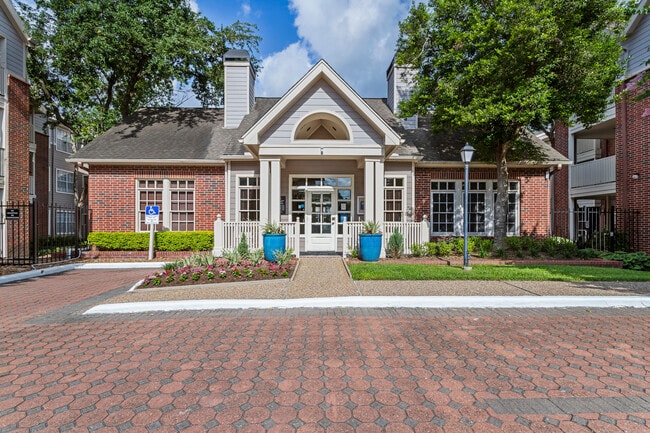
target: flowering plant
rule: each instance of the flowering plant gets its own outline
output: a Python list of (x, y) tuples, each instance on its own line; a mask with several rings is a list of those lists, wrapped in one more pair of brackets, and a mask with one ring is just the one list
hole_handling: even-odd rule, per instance
[(144, 278), (139, 287), (144, 288), (158, 286), (182, 286), (198, 284), (260, 280), (290, 277), (295, 269), (296, 260), (287, 260), (287, 262), (275, 263), (262, 260), (255, 263), (241, 259), (237, 264), (229, 264), (227, 259), (213, 259), (209, 260), (204, 260), (197, 264), (188, 259), (181, 262), (165, 265), (165, 269), (157, 273), (151, 274)]

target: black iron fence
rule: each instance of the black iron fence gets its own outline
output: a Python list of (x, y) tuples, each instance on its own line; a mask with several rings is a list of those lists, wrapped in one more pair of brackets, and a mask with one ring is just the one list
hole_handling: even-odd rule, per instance
[(35, 202), (28, 203), (9, 203), (5, 205), (0, 205), (0, 265), (28, 265), (59, 262), (79, 257), (81, 248), (87, 238), (88, 230), (88, 215), (85, 208), (71, 207), (43, 204)]
[(602, 251), (639, 251), (640, 211), (636, 210), (605, 209), (600, 207), (584, 207), (571, 211), (554, 211), (552, 214), (551, 235), (571, 239), (581, 248), (592, 248)]

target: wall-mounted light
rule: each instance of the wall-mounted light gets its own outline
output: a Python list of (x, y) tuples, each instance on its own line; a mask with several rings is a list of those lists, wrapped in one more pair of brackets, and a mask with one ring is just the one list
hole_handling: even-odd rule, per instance
[(632, 179), (634, 180), (638, 180), (640, 177), (639, 173), (635, 173), (632, 175)]
[(548, 181), (550, 178), (550, 170), (547, 170), (545, 173), (545, 179)]

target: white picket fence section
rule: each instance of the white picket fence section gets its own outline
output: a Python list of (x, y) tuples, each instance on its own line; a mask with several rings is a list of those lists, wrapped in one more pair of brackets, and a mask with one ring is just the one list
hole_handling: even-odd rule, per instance
[[(263, 245), (262, 236), (262, 222), (225, 222), (219, 214), (214, 224), (214, 244), (213, 255), (218, 257), (223, 256), (224, 251), (235, 249), (241, 240), (242, 233), (246, 235), (247, 242), (250, 249), (261, 249)], [(381, 257), (385, 257), (388, 241), (396, 228), (403, 237), (404, 241), (404, 254), (412, 254), (411, 248), (412, 244), (420, 244), (430, 241), (429, 221), (426, 217), (420, 222), (387, 222), (382, 225), (383, 236), (382, 241), (383, 245)], [(342, 251), (344, 257), (348, 256), (354, 248), (358, 250), (359, 235), (363, 230), (363, 222), (343, 222)], [(280, 224), (286, 233), (287, 247), (293, 249), (296, 256), (300, 257), (300, 221), (293, 222), (281, 222)]]
[[(388, 244), (390, 237), (396, 229), (403, 236), (404, 246), (403, 254), (412, 254), (411, 247), (414, 244), (421, 244), (430, 241), (429, 223), (426, 214), (421, 222), (384, 222), (382, 229), (383, 234), (382, 239), (382, 247), (381, 257), (385, 257)], [(350, 255), (352, 249), (358, 249), (358, 239), (363, 230), (363, 222), (343, 222), (343, 257)]]
[[(248, 245), (251, 250), (263, 248), (262, 233), (263, 224), (255, 221), (235, 222), (225, 222), (219, 214), (217, 219), (214, 223), (214, 244), (213, 255), (217, 257), (222, 257), (224, 251), (235, 249), (241, 240), (242, 234), (245, 234)], [(297, 220), (296, 222), (281, 222), (280, 224), (287, 236), (287, 242), (286, 247), (294, 250), (294, 254), (299, 258), (299, 242), (300, 224)]]

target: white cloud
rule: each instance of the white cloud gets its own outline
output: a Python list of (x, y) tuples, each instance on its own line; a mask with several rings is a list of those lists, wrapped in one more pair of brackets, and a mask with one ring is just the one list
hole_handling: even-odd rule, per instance
[(261, 66), (263, 67), (257, 77), (256, 84), (255, 96), (262, 96), (277, 97), (281, 96), (306, 73), (313, 64), (310, 60), (308, 51), (301, 43), (297, 42), (290, 45), (282, 51), (273, 54), (263, 59)]
[(296, 16), (295, 23), (298, 35), (301, 39), (301, 45), (308, 48), (312, 58), (323, 58), (359, 93), (365, 97), (382, 97), (386, 95), (385, 73), (394, 54), (396, 41), (399, 33), (398, 22), (407, 16), (411, 0), (290, 0), (290, 7)]
[(242, 13), (246, 18), (251, 12), (251, 8), (250, 3), (246, 2), (245, 2), (241, 4)]
[(197, 13), (199, 12), (199, 7), (197, 1), (198, 0), (189, 0), (190, 9), (194, 12)]

